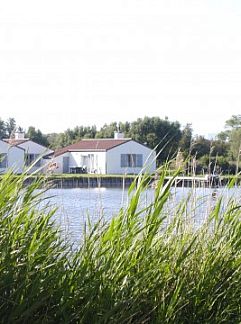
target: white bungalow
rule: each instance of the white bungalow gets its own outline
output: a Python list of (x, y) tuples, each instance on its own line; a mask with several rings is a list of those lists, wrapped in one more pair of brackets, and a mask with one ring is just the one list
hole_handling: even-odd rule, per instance
[(21, 148), (13, 145), (11, 145), (2, 140), (0, 140), (0, 174), (5, 173), (10, 169), (15, 173), (22, 173), (24, 166), (25, 153), (24, 149)]
[(79, 142), (63, 148), (55, 152), (51, 166), (53, 173), (85, 173), (112, 174), (137, 174), (145, 170), (151, 173), (155, 172), (156, 166), (155, 153), (152, 149), (129, 138), (124, 138), (121, 133), (116, 133), (114, 139), (84, 139)]
[(48, 163), (49, 163), (49, 160), (46, 160), (45, 157), (47, 155), (53, 153), (53, 150), (48, 149), (48, 148), (37, 143), (27, 138), (25, 138), (25, 133), (18, 129), (15, 133), (14, 138), (6, 139), (2, 140), (9, 145), (9, 146), (21, 149), (24, 153), (24, 161), (22, 165), (22, 169), (23, 169), (25, 165), (27, 167), (32, 164), (33, 164), (35, 160), (36, 162), (31, 170), (31, 172), (35, 171), (35, 170), (39, 169)]

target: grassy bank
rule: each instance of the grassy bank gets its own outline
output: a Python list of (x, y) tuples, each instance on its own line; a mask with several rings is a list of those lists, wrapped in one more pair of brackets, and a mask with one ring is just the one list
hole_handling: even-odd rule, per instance
[(148, 176), (137, 179), (138, 185), (133, 184), (128, 191), (132, 192), (128, 208), (120, 210), (118, 215), (107, 225), (101, 220), (95, 225), (87, 221), (83, 236), (83, 242), (77, 251), (64, 241), (52, 218), (54, 211), (44, 207), (40, 208), (39, 203), (45, 198), (35, 189), (41, 187), (42, 178), (24, 188), (26, 174), (16, 178), (10, 174), (4, 175), (0, 185), (0, 323), (236, 323), (241, 321), (241, 237), (240, 208), (232, 198), (224, 208), (222, 198), (218, 199), (205, 223), (197, 229), (192, 228), (192, 219), (187, 207), (188, 201), (183, 201), (173, 211), (174, 217), (170, 219), (165, 208), (175, 176), (164, 185), (165, 170), (163, 170), (156, 189), (153, 203), (140, 212), (141, 193), (149, 186)]

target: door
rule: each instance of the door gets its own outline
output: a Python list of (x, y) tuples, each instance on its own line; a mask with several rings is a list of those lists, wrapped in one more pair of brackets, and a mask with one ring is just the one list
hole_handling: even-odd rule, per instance
[(69, 173), (69, 157), (63, 157), (63, 173)]

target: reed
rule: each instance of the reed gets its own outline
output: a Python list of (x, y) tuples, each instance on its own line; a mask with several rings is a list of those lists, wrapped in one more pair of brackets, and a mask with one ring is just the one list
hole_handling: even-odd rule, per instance
[(167, 167), (160, 170), (160, 178), (156, 186), (153, 200), (147, 207), (142, 204), (143, 194), (150, 184), (150, 178), (146, 175), (139, 176), (129, 189), (130, 199), (127, 208), (123, 209), (107, 224), (102, 219), (94, 224), (87, 220), (83, 235), (83, 241), (77, 250), (62, 239), (63, 236), (53, 220), (54, 209), (44, 203), (45, 195), (36, 190), (44, 180), (40, 179), (25, 188), (24, 184), (28, 175), (24, 174), (20, 177), (15, 177), (10, 173), (3, 176), (0, 182), (0, 319), (1, 323), (235, 323), (241, 321), (240, 297), (241, 293), (241, 236), (240, 207), (234, 199), (230, 198), (227, 204), (223, 204), (223, 196), (218, 199), (203, 224), (198, 227), (192, 226), (189, 216), (188, 198), (174, 206), (170, 216), (166, 207), (177, 172), (166, 184), (165, 179)]

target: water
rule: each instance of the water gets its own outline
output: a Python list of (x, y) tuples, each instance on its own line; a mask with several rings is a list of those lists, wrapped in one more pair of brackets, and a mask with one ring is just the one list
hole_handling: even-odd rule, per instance
[(127, 190), (118, 189), (96, 188), (82, 189), (76, 188), (78, 189), (52, 189), (47, 192), (47, 196), (53, 196), (50, 200), (51, 204), (58, 207), (58, 209), (55, 216), (57, 221), (66, 235), (71, 238), (71, 241), (77, 242), (81, 239), (82, 233), (88, 217), (93, 224), (101, 218), (109, 221), (113, 215), (117, 214), (121, 207), (125, 207), (128, 201), (128, 197)]
[[(52, 189), (47, 192), (47, 196), (53, 196), (49, 200), (51, 205), (59, 207), (55, 216), (58, 223), (67, 237), (73, 242), (80, 242), (83, 230), (88, 216), (92, 223), (102, 218), (109, 221), (113, 215), (117, 214), (121, 207), (126, 207), (128, 203), (128, 190), (108, 188), (94, 188), (84, 189)], [(214, 206), (218, 198), (222, 195), (226, 201), (234, 195), (240, 201), (240, 189), (231, 189), (223, 188), (217, 189), (203, 188), (199, 188), (192, 190), (189, 188), (172, 188), (170, 197), (166, 207), (167, 216), (171, 217), (178, 203), (183, 199), (191, 195), (189, 209), (191, 211), (193, 224), (198, 227), (206, 218)], [(154, 190), (149, 188), (142, 196), (141, 201), (142, 207), (146, 206), (151, 202), (154, 195)]]

